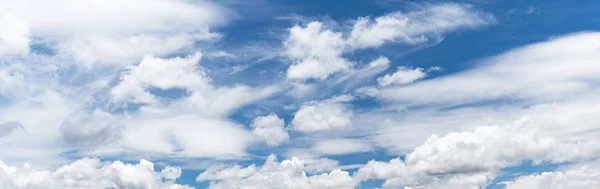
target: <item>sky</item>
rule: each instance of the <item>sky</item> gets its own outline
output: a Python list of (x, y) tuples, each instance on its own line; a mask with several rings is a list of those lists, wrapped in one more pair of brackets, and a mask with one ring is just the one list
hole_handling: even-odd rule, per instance
[(271, 188), (313, 189), (388, 188), (392, 189), (445, 188), (500, 189), (600, 188), (600, 80), (600, 2), (592, 0), (571, 1), (563, 0), (540, 1), (480, 0), (445, 1), (375, 0), (322, 1), (242, 0), (205, 1), (197, 0), (0, 0), (0, 188), (13, 189), (68, 188), (188, 189)]

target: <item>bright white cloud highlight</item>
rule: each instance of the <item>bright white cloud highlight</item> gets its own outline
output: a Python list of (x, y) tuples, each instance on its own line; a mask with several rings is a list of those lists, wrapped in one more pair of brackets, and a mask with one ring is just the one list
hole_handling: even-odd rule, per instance
[(332, 31), (328, 29), (323, 29), (323, 24), (319, 22), (311, 22), (305, 27), (295, 26), (291, 28), (289, 37), (284, 44), (285, 48), (285, 54), (296, 62), (289, 67), (287, 74), (288, 79), (307, 79), (312, 78), (324, 80), (331, 74), (348, 70), (351, 66), (349, 61), (341, 57), (344, 49), (345, 43), (341, 33)]
[(275, 114), (269, 114), (271, 115), (257, 117), (252, 121), (251, 127), (253, 127), (252, 133), (261, 137), (266, 141), (267, 145), (272, 146), (276, 146), (283, 142), (288, 140), (289, 136), (284, 127), (285, 125), (284, 120), (280, 118)]
[(10, 55), (19, 54), (25, 55), (29, 53), (30, 45), (30, 30), (28, 26), (22, 21), (15, 17), (11, 15), (4, 15), (0, 14), (0, 56), (6, 55)]
[(328, 100), (316, 102), (306, 104), (301, 107), (295, 114), (293, 119), (291, 123), (293, 129), (297, 131), (306, 133), (311, 132), (345, 129), (352, 127), (352, 112), (346, 108), (343, 104), (334, 101)]

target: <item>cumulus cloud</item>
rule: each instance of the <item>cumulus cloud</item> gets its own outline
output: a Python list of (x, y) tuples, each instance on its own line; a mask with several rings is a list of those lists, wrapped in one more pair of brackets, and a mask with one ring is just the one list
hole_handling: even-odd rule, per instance
[(272, 154), (262, 166), (251, 165), (247, 167), (242, 167), (238, 165), (224, 166), (222, 165), (210, 167), (196, 178), (197, 181), (212, 181), (209, 188), (233, 188), (237, 187), (254, 188), (355, 188), (365, 181), (374, 179), (379, 180), (385, 180), (383, 187), (388, 188), (414, 187), (419, 188), (479, 188), (485, 186), (494, 178), (493, 174), (484, 172), (480, 173), (450, 175), (446, 176), (432, 175), (428, 175), (422, 172), (415, 171), (398, 158), (392, 160), (388, 162), (374, 161), (370, 161), (365, 165), (361, 167), (352, 175), (347, 171), (337, 169), (321, 174), (310, 174), (311, 167), (306, 165), (305, 161), (295, 157), (279, 162), (276, 159)]
[(306, 168), (302, 160), (294, 158), (278, 162), (275, 156), (271, 154), (262, 167), (258, 168), (255, 164), (245, 168), (239, 166), (221, 167), (213, 167), (202, 173), (195, 179), (198, 181), (212, 180), (209, 188), (236, 188), (240, 187), (249, 188), (283, 188), (312, 189), (310, 188), (339, 189), (343, 188), (347, 189), (356, 187), (358, 183), (352, 178), (348, 172), (337, 169), (327, 173), (308, 175), (305, 170)]
[(283, 142), (288, 140), (289, 136), (284, 127), (285, 125), (284, 120), (280, 118), (275, 114), (271, 114), (269, 115), (256, 117), (251, 125), (253, 128), (252, 133), (261, 137), (266, 141), (267, 145), (272, 146), (276, 146)]
[(540, 174), (535, 174), (518, 177), (516, 180), (502, 183), (505, 184), (507, 189), (539, 189), (546, 188), (550, 189), (567, 188), (597, 188), (600, 184), (600, 164), (597, 159), (596, 161), (577, 163), (573, 165), (569, 165), (559, 168), (559, 170), (551, 172), (544, 172)]
[(287, 72), (287, 78), (303, 80), (308, 79), (316, 79), (323, 80), (328, 78), (331, 74), (353, 70), (354, 63), (344, 58), (342, 54), (363, 48), (376, 48), (387, 42), (396, 42), (413, 45), (426, 42), (429, 37), (439, 37), (444, 33), (459, 29), (472, 28), (493, 23), (495, 18), (488, 14), (479, 12), (466, 5), (451, 3), (422, 6), (417, 10), (407, 12), (394, 12), (374, 19), (374, 21), (367, 17), (359, 18), (353, 26), (349, 34), (338, 32), (326, 28), (322, 22), (311, 22), (304, 27), (297, 25), (289, 29), (288, 39), (284, 43), (284, 55), (293, 61)]
[(287, 77), (291, 79), (307, 79), (312, 78), (321, 79), (325, 79), (331, 74), (348, 70), (351, 66), (349, 61), (340, 57), (344, 50), (345, 42), (340, 32), (334, 32), (328, 29), (324, 30), (321, 22), (311, 22), (305, 27), (295, 26), (291, 28), (289, 38), (284, 42), (285, 50), (285, 55), (298, 62), (291, 65), (287, 73)]
[(191, 189), (192, 187), (184, 185), (176, 184), (175, 180), (181, 176), (181, 169), (177, 167), (167, 167), (159, 172), (155, 172), (153, 163), (143, 159), (137, 164), (129, 164), (118, 161), (110, 162), (103, 162), (98, 159), (83, 158), (67, 165), (62, 166), (54, 171), (42, 170), (35, 170), (29, 163), (21, 167), (9, 166), (0, 161), (0, 185), (7, 189), (24, 189), (47, 188), (65, 188), (69, 189), (84, 188), (94, 188), (98, 189), (113, 188), (129, 188), (152, 189), (156, 188), (175, 189)]
[(599, 142), (594, 140), (582, 141), (561, 141), (551, 136), (545, 136), (537, 131), (537, 128), (528, 127), (526, 123), (515, 123), (515, 125), (506, 127), (479, 127), (474, 132), (451, 133), (443, 137), (432, 136), (422, 145), (415, 148), (413, 152), (407, 155), (406, 162), (417, 170), (431, 174), (465, 173), (486, 170), (497, 170), (511, 165), (515, 165), (524, 160), (533, 160), (536, 162), (549, 161), (557, 163), (569, 161), (585, 159), (591, 157), (600, 150), (594, 146)]
[(334, 101), (328, 100), (305, 104), (296, 112), (293, 119), (291, 123), (293, 129), (297, 131), (306, 133), (310, 132), (314, 132), (332, 130), (336, 130), (348, 128), (352, 127), (352, 112), (348, 109), (342, 104)]

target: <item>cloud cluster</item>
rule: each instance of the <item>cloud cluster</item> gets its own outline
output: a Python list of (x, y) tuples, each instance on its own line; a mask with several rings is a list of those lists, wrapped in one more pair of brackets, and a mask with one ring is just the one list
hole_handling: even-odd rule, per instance
[(199, 175), (196, 179), (198, 181), (212, 180), (209, 188), (280, 188), (307, 189), (315, 189), (319, 188), (330, 189), (348, 189), (356, 187), (358, 183), (352, 178), (348, 172), (339, 170), (334, 170), (328, 173), (309, 175), (305, 172), (306, 167), (301, 159), (294, 158), (278, 162), (275, 155), (269, 156), (264, 165), (258, 168), (254, 165), (243, 168), (239, 166), (227, 167), (212, 167)]
[(181, 176), (182, 170), (177, 167), (166, 167), (159, 172), (155, 171), (153, 163), (143, 159), (137, 164), (129, 164), (118, 161), (110, 162), (102, 162), (97, 159), (84, 158), (67, 165), (62, 166), (54, 171), (38, 170), (33, 168), (28, 164), (21, 167), (8, 166), (0, 161), (0, 187), (7, 189), (16, 189), (63, 188), (67, 189), (86, 188), (102, 189), (109, 188), (129, 188), (152, 189), (160, 188), (169, 189), (192, 189), (192, 187), (184, 185), (176, 184), (175, 180)]
[(351, 71), (354, 66), (352, 62), (344, 58), (342, 54), (359, 49), (380, 47), (387, 42), (391, 42), (407, 44), (419, 44), (424, 43), (431, 38), (439, 37), (445, 33), (460, 29), (472, 28), (489, 24), (494, 22), (494, 16), (476, 11), (471, 6), (451, 3), (424, 6), (414, 11), (391, 13), (378, 17), (373, 20), (367, 17), (359, 18), (354, 24), (349, 34), (333, 31), (333, 28), (326, 28), (322, 22), (311, 22), (304, 27), (296, 25), (290, 29), (288, 38), (284, 43), (285, 48), (284, 55), (290, 58), (294, 63), (287, 70), (287, 78), (300, 80), (313, 79), (324, 80), (334, 73)]
[(540, 174), (536, 174), (521, 176), (513, 181), (501, 183), (505, 184), (507, 189), (522, 189), (529, 188), (533, 189), (548, 188), (556, 189), (557, 188), (597, 188), (600, 184), (600, 169), (598, 160), (585, 162), (564, 166), (553, 172), (544, 172)]

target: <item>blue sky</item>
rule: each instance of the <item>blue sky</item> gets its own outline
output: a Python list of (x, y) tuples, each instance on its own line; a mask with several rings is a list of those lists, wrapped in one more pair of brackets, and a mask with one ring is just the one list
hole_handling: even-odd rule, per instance
[(441, 1), (376, 0), (370, 1), (238, 1), (138, 0), (78, 1), (72, 0), (11, 2), (0, 0), (0, 159), (0, 188), (419, 188), (594, 188), (600, 186), (599, 135), (600, 73), (600, 1), (489, 1), (485, 0)]

